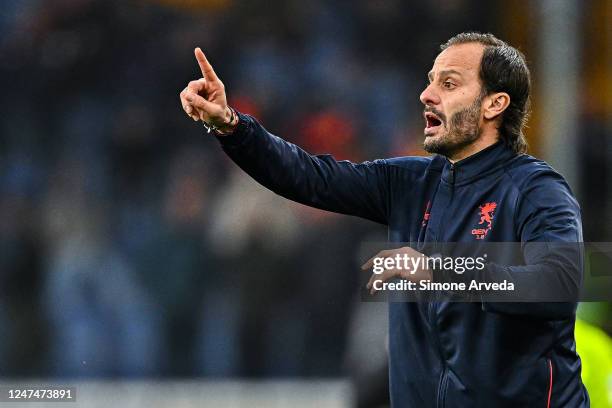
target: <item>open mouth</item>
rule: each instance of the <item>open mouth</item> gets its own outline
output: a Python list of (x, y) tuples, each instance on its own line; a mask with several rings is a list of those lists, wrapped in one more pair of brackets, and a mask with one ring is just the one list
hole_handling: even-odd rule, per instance
[(423, 114), (426, 121), (425, 134), (430, 134), (435, 133), (442, 124), (442, 120), (435, 114), (431, 112), (427, 112)]

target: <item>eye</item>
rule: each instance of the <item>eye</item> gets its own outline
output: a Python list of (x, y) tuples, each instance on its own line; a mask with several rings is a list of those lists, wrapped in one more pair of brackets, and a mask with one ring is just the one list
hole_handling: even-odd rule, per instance
[(443, 82), (443, 87), (447, 89), (453, 89), (456, 85), (452, 82), (449, 80), (447, 80)]

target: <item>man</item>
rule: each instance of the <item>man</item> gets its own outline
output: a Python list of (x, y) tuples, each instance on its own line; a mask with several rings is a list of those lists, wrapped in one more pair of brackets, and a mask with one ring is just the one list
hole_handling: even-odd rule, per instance
[[(564, 179), (545, 163), (525, 154), (526, 144), (522, 131), (529, 109), (530, 75), (522, 53), (490, 34), (462, 33), (450, 39), (441, 49), (428, 76), (429, 84), (420, 96), (426, 121), (424, 148), (435, 156), (386, 159), (358, 164), (335, 160), (329, 155), (314, 156), (267, 132), (257, 121), (228, 107), (223, 85), (199, 48), (195, 52), (204, 78), (191, 82), (181, 93), (181, 102), (188, 115), (212, 128), (226, 154), (257, 181), (284, 197), (318, 208), (362, 217), (388, 225), (390, 242), (413, 242), (418, 249), (425, 243), (464, 242), (582, 242), (580, 209)], [(389, 302), (389, 350), (391, 402), (394, 407), (589, 407), (589, 398), (580, 378), (581, 362), (575, 351), (574, 328), (576, 303), (444, 302)], [(524, 265), (490, 268), (482, 278), (555, 276), (567, 288), (581, 285), (552, 267), (559, 260), (527, 250)], [(393, 271), (379, 279), (386, 280), (401, 273)]]

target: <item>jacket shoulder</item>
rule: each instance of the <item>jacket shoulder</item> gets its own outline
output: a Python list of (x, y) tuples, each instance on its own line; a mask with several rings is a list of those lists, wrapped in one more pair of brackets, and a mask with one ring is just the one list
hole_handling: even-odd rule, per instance
[(506, 171), (518, 191), (518, 201), (515, 213), (515, 218), (521, 225), (531, 219), (541, 227), (539, 232), (545, 233), (548, 240), (565, 240), (552, 233), (556, 231), (566, 230), (571, 226), (576, 233), (570, 238), (580, 240), (581, 234), (581, 213), (579, 204), (563, 176), (544, 161), (528, 155), (521, 155), (516, 158)]
[(571, 189), (562, 175), (546, 162), (529, 155), (524, 154), (516, 157), (506, 169), (506, 173), (508, 174), (519, 191), (525, 193), (531, 190), (536, 189), (540, 191), (544, 190), (550, 192), (556, 190), (560, 192), (562, 191), (573, 196)]

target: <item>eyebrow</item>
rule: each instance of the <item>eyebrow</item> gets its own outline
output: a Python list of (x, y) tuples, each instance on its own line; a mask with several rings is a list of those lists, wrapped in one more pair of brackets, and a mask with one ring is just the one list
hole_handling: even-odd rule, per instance
[[(448, 70), (443, 70), (439, 72), (439, 76), (446, 76), (450, 74), (455, 74), (461, 77), (461, 73), (459, 71), (452, 69)], [(433, 71), (430, 71), (427, 76), (430, 81), (433, 81)]]

